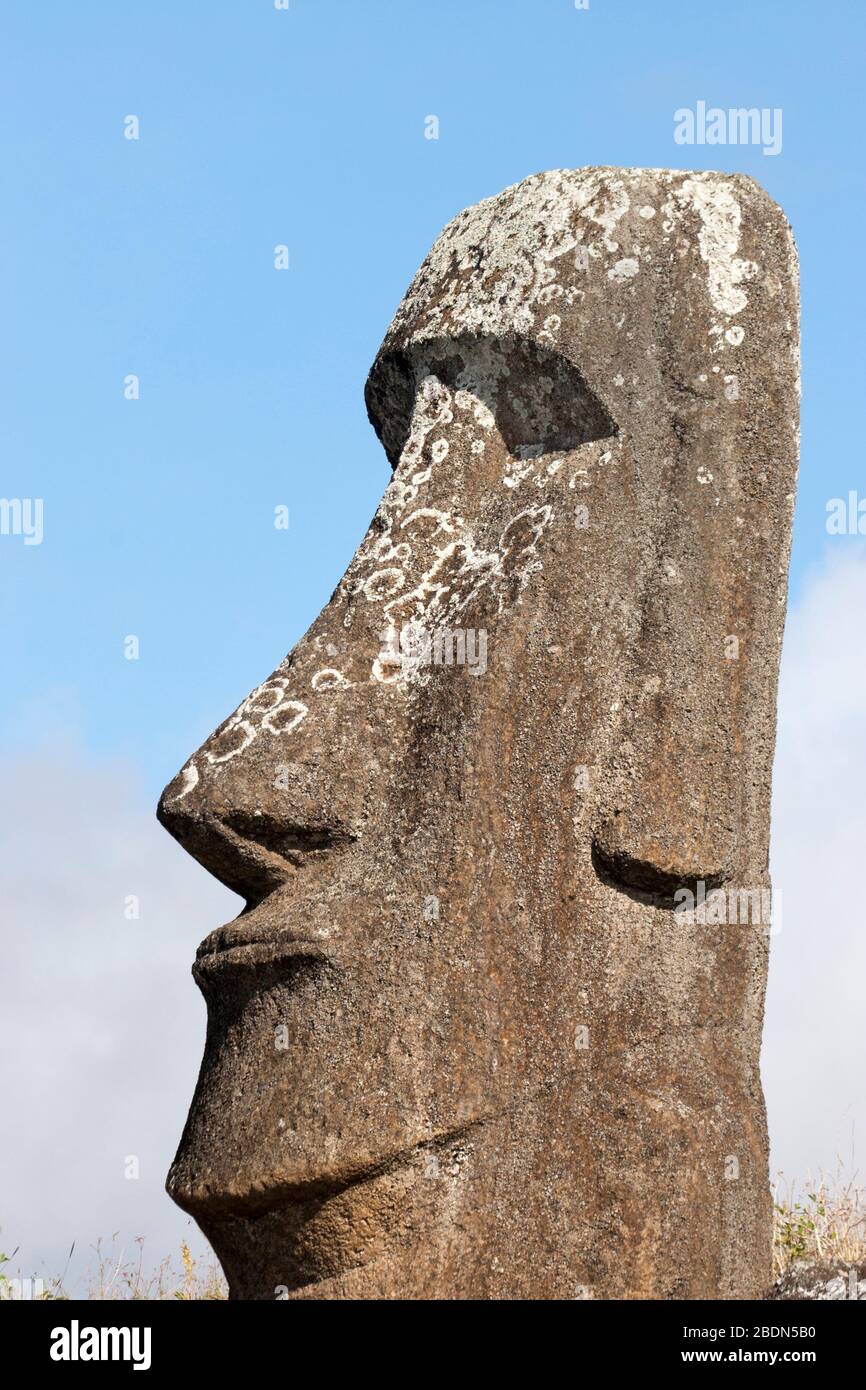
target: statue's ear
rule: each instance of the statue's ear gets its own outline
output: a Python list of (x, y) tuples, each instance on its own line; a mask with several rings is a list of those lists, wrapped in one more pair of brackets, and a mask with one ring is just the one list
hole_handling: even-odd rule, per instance
[[(663, 507), (663, 522), (647, 529), (644, 563), (635, 609), (635, 639), (621, 683), (616, 735), (608, 766), (608, 779), (593, 831), (593, 850), (598, 870), (622, 887), (669, 899), (678, 887), (717, 886), (746, 868), (741, 860), (748, 847), (763, 842), (765, 826), (758, 826), (754, 786), (770, 770), (754, 763), (767, 754), (754, 726), (754, 710), (761, 707), (778, 652), (763, 645), (776, 594), (744, 582), (744, 572), (769, 565), (759, 540), (768, 526), (769, 505), (741, 495), (735, 441), (727, 441), (721, 424), (714, 435), (701, 432), (683, 448), (681, 457), (666, 459), (657, 484)], [(715, 446), (718, 456), (711, 471), (705, 464)], [(711, 490), (702, 480), (715, 477)]]

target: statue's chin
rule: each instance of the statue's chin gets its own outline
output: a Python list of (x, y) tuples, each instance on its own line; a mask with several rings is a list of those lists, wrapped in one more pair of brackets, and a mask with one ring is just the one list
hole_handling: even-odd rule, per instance
[(435, 1183), (424, 1182), (423, 1162), (416, 1153), (341, 1183), (327, 1176), (292, 1190), (281, 1184), (245, 1198), (215, 1193), (204, 1199), (169, 1186), (171, 1196), (194, 1215), (224, 1268), (233, 1298), (266, 1300), (284, 1298), (390, 1258), (394, 1250), (412, 1246), (436, 1204)]

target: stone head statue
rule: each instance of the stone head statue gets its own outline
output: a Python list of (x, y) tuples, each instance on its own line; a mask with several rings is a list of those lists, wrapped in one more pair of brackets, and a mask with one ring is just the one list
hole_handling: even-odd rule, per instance
[(768, 828), (776, 694), (797, 452), (798, 346), (796, 257), (786, 218), (754, 182), (740, 175), (590, 168), (539, 174), (461, 213), (442, 233), (410, 286), (371, 369), (365, 399), (394, 473), (365, 538), (328, 604), (299, 643), (191, 758), (161, 797), (160, 820), (201, 864), (247, 901), (243, 913), (202, 942), (193, 971), (209, 1007), (206, 1052), (168, 1190), (211, 1240), (237, 1298), (700, 1298), (760, 1296), (771, 1275), (766, 1122), (758, 1066), (768, 947)]

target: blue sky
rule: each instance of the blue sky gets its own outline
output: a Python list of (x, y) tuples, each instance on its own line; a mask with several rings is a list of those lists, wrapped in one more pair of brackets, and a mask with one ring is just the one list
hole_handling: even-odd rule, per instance
[[(361, 390), (374, 353), (408, 281), (443, 224), (462, 207), (542, 168), (603, 164), (739, 169), (755, 175), (784, 207), (796, 230), (803, 270), (804, 367), (803, 450), (792, 593), (826, 546), (825, 503), (863, 477), (855, 402), (862, 376), (864, 162), (859, 104), (866, 10), (852, 1), (742, 0), (710, 7), (683, 0), (595, 0), (581, 13), (570, 0), (291, 0), (287, 13), (265, 0), (152, 0), (147, 6), (49, 3), (5, 5), (0, 116), (4, 151), (2, 392), (3, 496), (45, 498), (45, 539), (39, 547), (3, 538), (1, 611), (10, 676), (0, 692), (0, 740), (19, 742), (59, 723), (76, 725), (86, 749), (135, 760), (154, 796), (195, 746), (284, 655), (326, 601), (365, 528), (386, 480), (385, 458), (366, 419)], [(674, 110), (697, 103), (783, 109), (783, 151), (773, 158), (750, 146), (689, 148), (673, 143)], [(290, 270), (274, 271), (275, 244), (289, 246)], [(140, 400), (123, 399), (126, 374), (140, 376)], [(290, 507), (290, 531), (274, 530), (273, 508)], [(124, 660), (123, 638), (140, 637), (140, 660)], [(140, 117), (140, 140), (123, 138), (126, 115)], [(423, 138), (428, 114), (439, 116), (440, 139)]]
[[(844, 0), (591, 0), (588, 12), (565, 0), (292, 0), (284, 13), (269, 0), (6, 1), (0, 23), (1, 497), (45, 499), (43, 544), (0, 535), (0, 613), (7, 676), (0, 687), (4, 957), (0, 1002), (10, 1046), (0, 1051), (0, 1247), (19, 1246), (23, 1272), (58, 1273), (76, 1239), (72, 1287), (86, 1287), (86, 1248), (99, 1234), (144, 1235), (156, 1260), (192, 1232), (162, 1191), (201, 1058), (205, 1010), (187, 972), (198, 940), (241, 906), (161, 832), (152, 815), (160, 789), (213, 728), (275, 667), (327, 601), (374, 512), (389, 471), (362, 404), (365, 376), (402, 293), (442, 226), (462, 208), (542, 169), (596, 164), (738, 170), (754, 175), (786, 210), (800, 245), (803, 317), (803, 443), (775, 778), (773, 877), (785, 900), (785, 931), (774, 942), (762, 1063), (775, 1169), (796, 1180), (856, 1153), (866, 1122), (862, 1027), (866, 943), (848, 875), (866, 841), (862, 770), (866, 762), (866, 554), (861, 539), (826, 534), (826, 501), (866, 488), (859, 405), (864, 374), (864, 169), (862, 101), (866, 5)], [(697, 105), (782, 109), (783, 148), (676, 145), (674, 112)], [(140, 1182), (123, 1180), (127, 1155), (141, 1157)], [(140, 922), (123, 917), (128, 894), (141, 897)], [(289, 246), (290, 270), (274, 270), (275, 245)], [(124, 399), (124, 378), (139, 376), (140, 400)], [(140, 660), (124, 659), (126, 635), (140, 638)], [(140, 140), (124, 139), (126, 116), (140, 118)], [(272, 525), (278, 505), (291, 509), (288, 532)], [(439, 117), (439, 140), (424, 139), (427, 116)]]

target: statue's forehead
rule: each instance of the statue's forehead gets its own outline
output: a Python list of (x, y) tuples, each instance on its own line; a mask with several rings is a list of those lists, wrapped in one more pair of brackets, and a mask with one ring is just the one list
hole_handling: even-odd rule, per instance
[(570, 287), (580, 291), (588, 271), (615, 286), (628, 283), (639, 294), (645, 289), (640, 276), (661, 257), (663, 270), (676, 276), (676, 258), (693, 249), (705, 268), (704, 288), (709, 306), (722, 318), (736, 313), (748, 303), (747, 282), (763, 269), (743, 255), (741, 243), (751, 222), (778, 210), (754, 182), (738, 175), (678, 171), (585, 169), (538, 174), (460, 213), (439, 236), (405, 296), (390, 331), (437, 336), (445, 331), (491, 333), (540, 333), (553, 308), (572, 307), (579, 295), (560, 305)]
[(368, 382), (368, 403), (378, 431), (386, 438), (388, 403), (400, 397), (392, 385), (448, 339), (529, 343), (567, 359), (585, 376), (610, 413), (625, 426), (638, 426), (640, 414), (663, 393), (665, 375), (702, 391), (704, 379), (738, 376), (746, 357), (773, 347), (773, 362), (789, 377), (797, 374), (797, 362), (776, 351), (780, 327), (796, 338), (797, 292), (796, 254), (785, 216), (757, 184), (746, 176), (709, 172), (600, 168), (552, 171), (536, 175), (460, 213), (441, 233), (413, 280), (386, 335)]

